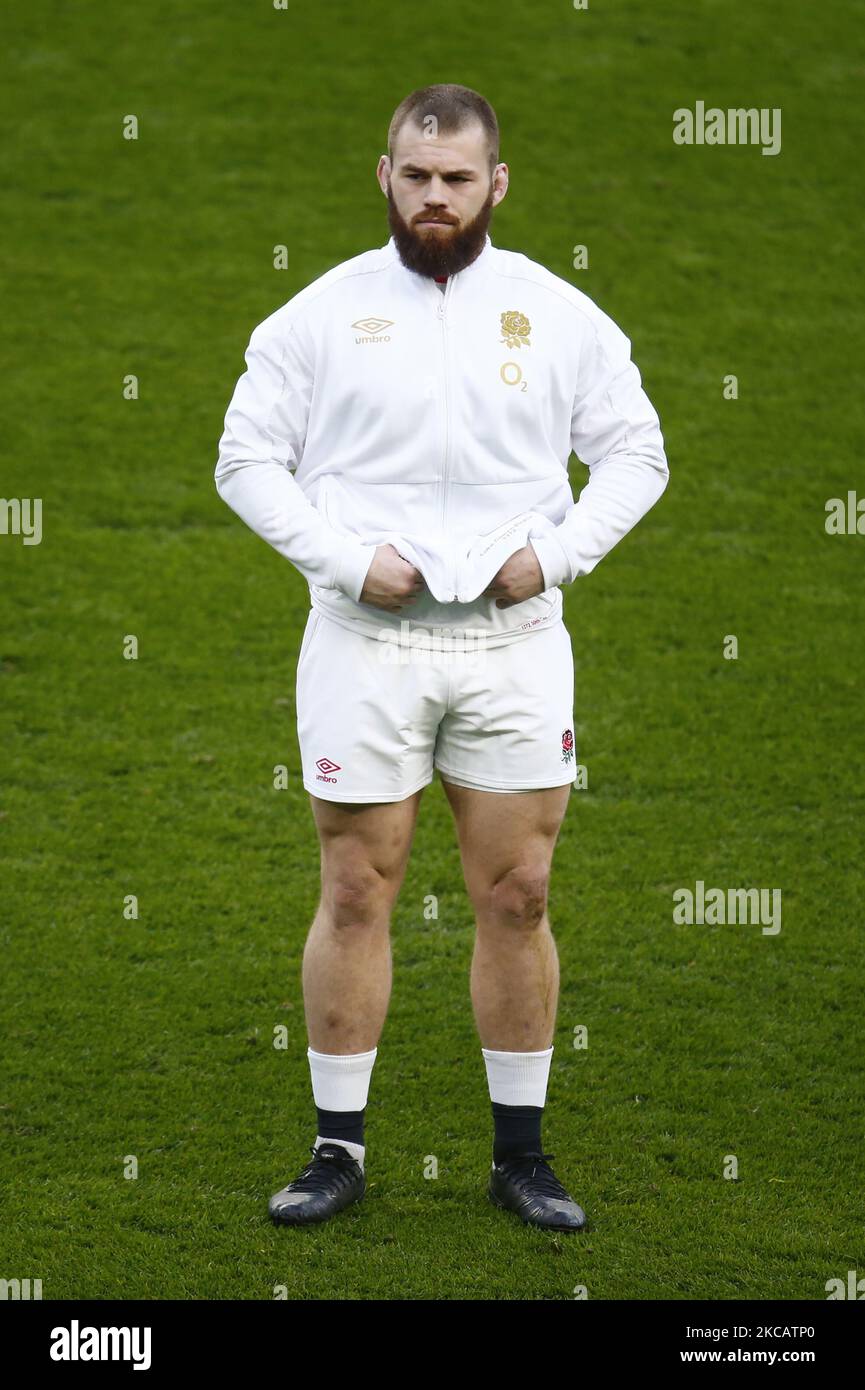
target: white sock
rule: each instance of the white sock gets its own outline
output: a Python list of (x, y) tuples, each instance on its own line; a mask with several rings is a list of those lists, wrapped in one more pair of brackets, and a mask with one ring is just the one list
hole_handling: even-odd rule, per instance
[(491, 1102), (514, 1106), (544, 1107), (553, 1048), (538, 1052), (505, 1052), (482, 1048)]
[[(308, 1053), (314, 1101), (318, 1108), (331, 1111), (361, 1111), (366, 1107), (373, 1068), (378, 1049), (356, 1054), (322, 1054), (309, 1047)], [(318, 1135), (314, 1147), (318, 1147), (323, 1141), (340, 1144), (364, 1167), (365, 1146), (340, 1138)]]
[(308, 1047), (308, 1054), (315, 1105), (323, 1109), (338, 1111), (362, 1111), (367, 1103), (371, 1076), (378, 1049), (356, 1054), (321, 1054)]

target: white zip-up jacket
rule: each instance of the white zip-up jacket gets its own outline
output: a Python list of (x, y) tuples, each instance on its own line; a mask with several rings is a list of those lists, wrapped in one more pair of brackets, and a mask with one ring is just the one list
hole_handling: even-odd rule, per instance
[[(441, 287), (404, 267), (393, 242), (350, 259), (321, 276), (254, 328), (225, 422), (215, 474), (219, 494), (242, 519), (294, 565), (310, 584), (311, 605), (352, 629), (411, 640), (432, 629), (464, 642), (467, 631), (490, 646), (526, 636), (561, 619), (561, 585), (588, 573), (655, 503), (667, 485), (668, 469), (658, 417), (645, 393), (625, 335), (586, 295), (524, 255), (496, 248), (488, 238), (478, 258)], [(389, 541), (422, 572), (426, 587), (415, 603), (394, 614), (359, 601), (375, 546)], [(501, 610), (484, 591), (507, 558), (529, 542), (544, 573), (545, 593)], [(589, 479), (575, 504), (568, 477), (570, 450), (589, 468)]]

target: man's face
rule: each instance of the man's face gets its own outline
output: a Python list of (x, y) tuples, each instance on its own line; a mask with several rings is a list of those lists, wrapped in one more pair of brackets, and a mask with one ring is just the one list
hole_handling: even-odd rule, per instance
[(407, 121), (397, 136), (392, 165), (388, 156), (382, 156), (378, 168), (379, 183), (388, 198), (390, 227), (401, 258), (408, 268), (427, 277), (453, 275), (472, 262), (483, 248), (493, 208), (506, 194), (508, 179), (507, 165), (498, 164), (491, 175), (487, 139), (482, 126), (477, 122), (445, 137), (426, 137), (421, 127)]

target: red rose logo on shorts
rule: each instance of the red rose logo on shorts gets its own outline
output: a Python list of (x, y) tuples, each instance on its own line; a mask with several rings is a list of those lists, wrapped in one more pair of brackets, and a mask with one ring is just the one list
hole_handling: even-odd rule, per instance
[(570, 762), (573, 757), (574, 747), (574, 736), (572, 730), (568, 729), (562, 732), (562, 761), (566, 763)]

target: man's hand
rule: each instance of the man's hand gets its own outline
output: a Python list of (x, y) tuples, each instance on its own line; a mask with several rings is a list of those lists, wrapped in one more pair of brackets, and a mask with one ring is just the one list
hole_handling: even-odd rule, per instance
[(401, 557), (392, 544), (377, 546), (360, 597), (361, 602), (392, 612), (397, 612), (415, 602), (419, 593), (425, 586), (423, 576), (412, 564)]
[(546, 586), (541, 568), (534, 550), (529, 544), (511, 555), (483, 593), (497, 598), (497, 608), (506, 608), (522, 602), (545, 591)]

